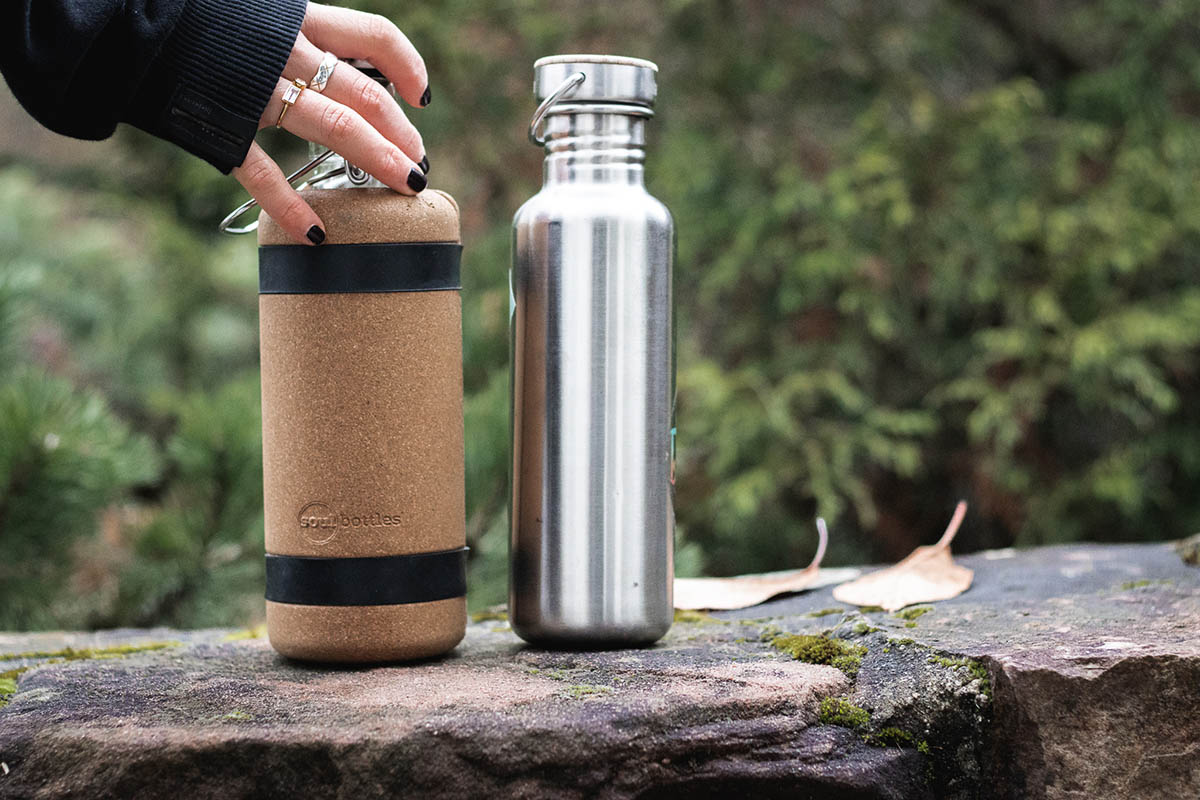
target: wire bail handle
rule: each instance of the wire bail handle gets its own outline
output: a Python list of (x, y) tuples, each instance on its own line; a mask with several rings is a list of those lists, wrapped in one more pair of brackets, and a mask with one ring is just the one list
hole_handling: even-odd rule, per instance
[[(259, 204), (256, 199), (252, 198), (236, 208), (219, 223), (218, 228), (220, 232), (237, 235), (250, 233), (258, 229), (258, 223), (257, 219), (244, 226), (236, 228), (231, 227), (233, 222)], [(286, 180), (289, 184), (309, 173), (329, 158), (335, 154), (333, 150), (326, 150), (289, 175)], [(316, 184), (345, 172), (345, 168), (339, 168), (296, 186), (297, 191)]]
[(534, 113), (529, 129), (528, 136), (531, 143), (540, 146), (545, 146), (545, 139), (540, 136), (538, 130), (546, 115), (554, 104), (571, 94), (580, 85), (586, 80), (586, 75), (582, 72), (575, 72), (567, 77), (558, 88), (541, 102)]

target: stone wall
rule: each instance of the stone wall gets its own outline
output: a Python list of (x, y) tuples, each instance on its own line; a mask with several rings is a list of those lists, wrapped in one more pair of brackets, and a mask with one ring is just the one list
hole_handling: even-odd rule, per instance
[(851, 609), (834, 602), (827, 587), (743, 611), (709, 615), (684, 612), (663, 642), (649, 649), (600, 652), (549, 652), (526, 647), (510, 632), (502, 612), (479, 615), (461, 646), (447, 658), (418, 664), (360, 669), (325, 669), (284, 662), (255, 631), (114, 631), (101, 634), (0, 634), (0, 673), (18, 681), (0, 714), (0, 797), (341, 798), (585, 797), (1054, 798), (1200, 797), (1200, 570), (1185, 565), (1169, 545), (1082, 546), (979, 553), (961, 560), (976, 571), (975, 585), (961, 597), (896, 615)]

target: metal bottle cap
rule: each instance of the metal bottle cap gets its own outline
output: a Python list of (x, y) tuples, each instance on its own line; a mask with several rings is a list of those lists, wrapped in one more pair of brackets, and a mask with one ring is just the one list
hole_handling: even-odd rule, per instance
[(659, 68), (652, 62), (641, 59), (617, 56), (568, 54), (544, 57), (535, 62), (534, 93), (539, 102), (551, 96), (573, 74), (582, 73), (584, 78), (569, 96), (571, 102), (623, 103), (652, 106), (656, 97), (656, 74)]
[(530, 123), (528, 137), (533, 144), (541, 146), (547, 143), (541, 132), (542, 121), (550, 114), (591, 113), (617, 113), (648, 117), (653, 116), (652, 108), (657, 92), (656, 79), (657, 65), (647, 60), (619, 56), (570, 54), (544, 57), (535, 62), (534, 94), (540, 103)]

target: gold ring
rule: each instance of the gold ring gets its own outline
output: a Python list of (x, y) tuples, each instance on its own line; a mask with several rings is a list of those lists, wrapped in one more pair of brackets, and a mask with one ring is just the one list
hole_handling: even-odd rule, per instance
[(303, 80), (299, 79), (294, 79), (292, 83), (284, 89), (281, 99), (283, 106), (276, 124), (277, 129), (282, 126), (285, 116), (290, 107), (295, 104), (303, 90), (308, 88), (308, 84)]

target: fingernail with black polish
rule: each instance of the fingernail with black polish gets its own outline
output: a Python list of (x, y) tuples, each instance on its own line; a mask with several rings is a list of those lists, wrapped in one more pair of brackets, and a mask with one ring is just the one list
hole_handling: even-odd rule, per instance
[(307, 238), (315, 245), (320, 245), (326, 240), (326, 232), (319, 225), (313, 225), (307, 232)]
[(413, 191), (418, 193), (425, 189), (427, 185), (427, 180), (420, 170), (414, 168), (410, 170), (407, 180), (407, 184)]
[(422, 172), (427, 175), (430, 169), (430, 163), (427, 154), (422, 156), (422, 158), (418, 164)]
[(421, 107), (424, 107), (429, 105), (431, 101), (431, 92), (428, 84), (420, 98), (419, 102)]

